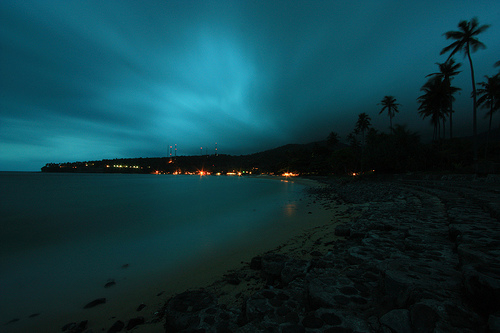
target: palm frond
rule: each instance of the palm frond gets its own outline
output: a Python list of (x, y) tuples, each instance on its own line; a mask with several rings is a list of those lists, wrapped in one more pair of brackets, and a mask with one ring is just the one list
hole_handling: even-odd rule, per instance
[(486, 49), (486, 48), (485, 44), (479, 41), (475, 38), (472, 38), (469, 42), (469, 44), (472, 50), (472, 52), (475, 52), (480, 49)]

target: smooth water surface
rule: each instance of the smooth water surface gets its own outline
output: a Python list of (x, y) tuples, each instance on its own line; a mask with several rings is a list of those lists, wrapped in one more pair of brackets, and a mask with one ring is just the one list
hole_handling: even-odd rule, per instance
[(295, 203), (301, 197), (302, 185), (266, 179), (240, 177), (148, 175), (80, 174), (0, 173), (0, 227), (0, 324), (15, 318), (22, 318), (38, 312), (76, 311), (94, 297), (98, 297), (107, 278), (120, 276), (123, 264), (130, 265), (129, 274), (141, 275), (142, 279), (157, 272), (174, 271), (196, 262), (198, 257), (211, 258), (252, 237), (279, 228), (280, 217), (294, 214)]

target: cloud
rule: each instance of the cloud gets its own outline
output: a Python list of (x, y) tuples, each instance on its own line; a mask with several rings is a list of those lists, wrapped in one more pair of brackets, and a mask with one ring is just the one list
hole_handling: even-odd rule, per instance
[[(493, 23), (500, 12), (500, 5), (495, 1), (486, 1), (476, 4), (455, 1), (402, 3), (395, 1), (308, 2), (302, 1), (153, 1), (146, 3), (134, 1), (91, 1), (0, 1), (1, 74), (0, 117), (0, 142), (8, 153), (0, 157), (0, 169), (13, 169), (24, 163), (26, 169), (38, 169), (41, 155), (47, 163), (70, 159), (80, 160), (120, 157), (163, 156), (169, 144), (178, 143), (181, 154), (197, 154), (200, 146), (210, 146), (218, 142), (221, 153), (246, 154), (292, 142), (306, 142), (325, 138), (331, 130), (345, 136), (352, 130), (358, 113), (367, 112), (379, 130), (387, 130), (387, 118), (378, 115), (378, 104), (384, 95), (394, 95), (403, 106), (394, 121), (408, 124), (412, 130), (426, 131), (430, 125), (418, 117), (416, 99), (427, 74), (436, 70), (435, 62), (445, 60), (438, 53), (447, 42), (441, 33), (455, 28), (459, 20), (478, 16), (481, 23)], [(492, 66), (499, 52), (499, 29), (492, 26), (482, 39), (489, 48), (474, 55), (477, 80), (493, 72)], [(457, 127), (469, 124), (470, 101), (466, 92), (471, 85), (465, 62), (463, 72), (454, 82), (464, 90), (455, 103)]]

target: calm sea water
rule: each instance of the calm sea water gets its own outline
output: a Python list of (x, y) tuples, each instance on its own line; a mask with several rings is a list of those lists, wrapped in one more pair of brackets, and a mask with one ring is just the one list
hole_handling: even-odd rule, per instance
[(196, 260), (202, 252), (204, 258), (218, 255), (222, 249), (229, 249), (240, 241), (276, 227), (277, 217), (293, 214), (296, 201), (300, 198), (303, 187), (293, 183), (265, 179), (240, 177), (145, 175), (0, 173), (0, 324), (15, 318), (26, 318), (32, 313), (79, 309), (92, 298), (95, 289), (102, 293), (102, 285), (111, 277), (115, 277), (123, 264), (130, 264), (129, 271), (146, 276), (161, 271), (175, 270)]

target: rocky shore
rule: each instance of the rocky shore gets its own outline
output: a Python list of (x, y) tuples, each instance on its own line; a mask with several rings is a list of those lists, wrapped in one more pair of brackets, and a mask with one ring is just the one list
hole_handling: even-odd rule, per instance
[(157, 320), (164, 323), (165, 332), (398, 332), (500, 332), (500, 183), (495, 179), (485, 180), (458, 178), (443, 179), (394, 179), (382, 181), (358, 181), (342, 184), (332, 181), (325, 187), (316, 189), (314, 195), (328, 205), (344, 205), (350, 218), (328, 230), (328, 226), (313, 229), (300, 236), (301, 242), (294, 242), (257, 257), (240, 270), (229, 272), (224, 279), (206, 288), (186, 291), (169, 299), (159, 313)]

